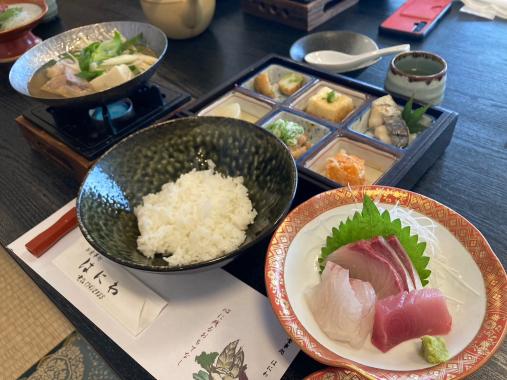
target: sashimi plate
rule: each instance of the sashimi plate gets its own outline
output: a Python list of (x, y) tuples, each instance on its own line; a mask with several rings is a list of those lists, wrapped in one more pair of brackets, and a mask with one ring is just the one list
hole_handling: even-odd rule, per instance
[[(265, 271), (267, 292), (274, 311), (283, 327), (296, 344), (311, 357), (324, 364), (354, 371), (368, 379), (455, 379), (467, 376), (482, 366), (501, 345), (507, 329), (507, 278), (504, 268), (481, 233), (467, 220), (451, 209), (425, 196), (401, 189), (379, 186), (365, 186), (331, 190), (315, 196), (293, 210), (274, 233), (268, 249)], [(426, 362), (420, 354), (420, 339), (405, 341), (384, 354), (373, 346), (369, 338), (362, 348), (355, 349), (346, 343), (332, 340), (323, 333), (315, 321), (305, 299), (305, 292), (320, 281), (317, 259), (331, 229), (361, 209), (365, 194), (374, 200), (380, 210), (388, 210), (393, 218), (399, 217), (404, 226), (411, 225), (413, 233), (425, 229), (431, 229), (432, 244), (428, 244), (426, 254), (431, 257), (429, 267), (432, 271), (428, 287), (439, 288), (445, 296), (453, 321), (451, 332), (445, 338), (451, 359), (442, 364), (433, 365)], [(419, 226), (413, 226), (415, 220)]]

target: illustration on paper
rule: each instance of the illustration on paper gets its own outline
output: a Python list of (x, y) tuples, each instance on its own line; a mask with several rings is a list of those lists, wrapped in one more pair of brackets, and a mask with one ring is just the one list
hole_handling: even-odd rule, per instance
[(193, 380), (248, 380), (246, 373), (247, 366), (244, 362), (244, 353), (241, 346), (236, 352), (239, 340), (235, 340), (227, 345), (220, 354), (217, 352), (211, 352), (209, 353), (203, 352), (199, 355), (195, 357), (195, 361), (202, 367), (197, 373), (193, 373)]

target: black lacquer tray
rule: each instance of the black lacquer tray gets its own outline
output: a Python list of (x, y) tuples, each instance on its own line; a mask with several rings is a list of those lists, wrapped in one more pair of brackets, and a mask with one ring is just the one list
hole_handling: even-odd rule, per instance
[[(458, 113), (439, 107), (431, 107), (426, 113), (425, 120), (428, 127), (415, 138), (407, 148), (400, 148), (383, 142), (360, 131), (367, 124), (372, 101), (387, 94), (384, 89), (340, 75), (322, 71), (277, 55), (270, 55), (251, 66), (226, 83), (186, 107), (183, 112), (190, 115), (206, 115), (212, 113), (215, 106), (234, 102), (240, 104), (242, 109), (251, 117), (258, 126), (265, 127), (278, 117), (304, 123), (325, 131), (325, 136), (318, 139), (308, 151), (296, 160), (300, 178), (325, 190), (342, 186), (326, 177), (322, 169), (327, 157), (331, 156), (343, 147), (347, 151), (365, 160), (367, 176), (367, 184), (377, 184), (407, 188), (411, 188), (435, 162), (450, 142), (458, 117)], [(308, 114), (304, 111), (306, 100), (323, 85), (352, 96), (356, 105), (356, 109), (338, 124)], [(271, 77), (277, 77), (289, 71), (297, 72), (305, 76), (306, 84), (293, 95), (276, 100), (257, 93), (252, 88), (252, 79), (264, 70), (269, 70)], [(406, 98), (393, 96), (396, 103), (402, 108), (407, 102)], [(416, 103), (414, 107), (422, 106)]]

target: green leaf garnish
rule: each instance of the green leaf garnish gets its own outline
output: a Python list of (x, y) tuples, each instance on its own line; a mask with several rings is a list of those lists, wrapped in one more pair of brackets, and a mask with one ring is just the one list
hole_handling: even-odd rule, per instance
[(92, 62), (92, 57), (99, 46), (101, 44), (98, 42), (94, 42), (89, 45), (83, 49), (79, 52), (75, 54), (78, 60), (80, 69), (82, 71), (89, 71), (90, 65)]
[(413, 97), (411, 97), (407, 102), (404, 107), (401, 115), (403, 119), (407, 124), (410, 117), (413, 106)]
[(99, 46), (95, 50), (92, 55), (92, 61), (98, 63), (110, 58), (118, 56), (123, 43), (122, 36), (118, 31), (115, 31), (112, 39), (99, 43)]
[(104, 71), (98, 70), (91, 70), (90, 68), (92, 63), (98, 64), (107, 59), (120, 55), (123, 44), (123, 36), (116, 30), (112, 39), (101, 42), (94, 42), (78, 52), (74, 53), (74, 57), (77, 58), (81, 72), (77, 74), (80, 77), (89, 81), (103, 74)]
[(418, 133), (425, 129), (425, 126), (420, 123), (423, 116), (426, 112), (431, 106), (431, 104), (428, 104), (417, 109), (413, 111), (413, 97), (411, 97), (405, 106), (402, 112), (402, 117), (406, 124), (408, 128), (410, 133)]
[(10, 19), (10, 18), (14, 17), (23, 11), (21, 7), (12, 7), (14, 8), (9, 8), (2, 12), (0, 12), (0, 27), (2, 27), (2, 23), (4, 23)]
[(386, 210), (381, 214), (374, 202), (365, 194), (363, 202), (363, 209), (361, 213), (356, 212), (352, 218), (347, 218), (346, 222), (341, 222), (338, 228), (334, 227), (331, 234), (326, 238), (326, 244), (321, 250), (321, 254), (318, 260), (321, 272), (324, 269), (327, 257), (337, 249), (347, 244), (362, 240), (368, 240), (378, 236), (387, 237), (394, 235), (398, 238), (401, 244), (404, 248), (420, 278), (422, 285), (425, 286), (431, 273), (427, 266), (429, 262), (429, 257), (423, 255), (427, 244), (424, 242), (418, 242), (418, 235), (411, 235), (409, 226), (403, 227), (401, 223), (400, 219), (391, 220), (390, 213)]
[(280, 82), (284, 81), (290, 83), (296, 83), (298, 84), (303, 82), (304, 81), (304, 77), (302, 75), (292, 72), (287, 74), (286, 74), (281, 78)]
[(77, 74), (77, 76), (88, 81), (90, 81), (103, 74), (105, 72), (101, 70), (97, 70), (99, 71), (82, 71)]
[(336, 98), (336, 92), (334, 91), (329, 91), (327, 95), (326, 99), (328, 103), (332, 103)]
[(120, 51), (120, 53), (123, 53), (124, 51), (141, 44), (144, 38), (142, 33), (140, 33), (132, 38), (127, 40), (121, 44)]

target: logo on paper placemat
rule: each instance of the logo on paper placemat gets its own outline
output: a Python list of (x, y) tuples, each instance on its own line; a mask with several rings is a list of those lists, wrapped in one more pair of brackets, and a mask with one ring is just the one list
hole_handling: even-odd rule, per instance
[(215, 352), (208, 353), (204, 352), (195, 357), (195, 361), (203, 368), (196, 373), (192, 374), (194, 380), (248, 380), (246, 373), (247, 365), (244, 365), (244, 353), (242, 347), (241, 347), (236, 351), (239, 341), (239, 339), (228, 344), (221, 353)]

